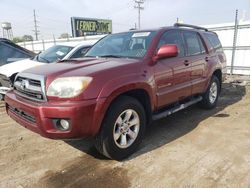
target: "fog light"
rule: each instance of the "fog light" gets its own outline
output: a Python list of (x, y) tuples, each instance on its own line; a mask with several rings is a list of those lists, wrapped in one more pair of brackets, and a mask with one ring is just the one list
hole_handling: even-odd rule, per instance
[(68, 120), (62, 119), (61, 121), (60, 119), (60, 124), (63, 130), (68, 130), (70, 125)]
[(53, 123), (56, 129), (58, 129), (62, 131), (66, 131), (70, 129), (70, 120), (64, 119), (53, 119)]

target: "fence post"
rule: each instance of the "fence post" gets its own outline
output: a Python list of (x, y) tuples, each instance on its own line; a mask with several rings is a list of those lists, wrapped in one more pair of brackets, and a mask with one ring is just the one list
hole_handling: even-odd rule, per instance
[(234, 35), (233, 42), (232, 56), (231, 63), (231, 68), (230, 73), (232, 76), (234, 67), (235, 54), (237, 42), (238, 28), (238, 10), (236, 10), (235, 19)]
[(54, 46), (56, 43), (55, 35), (53, 33), (53, 36)]
[(33, 40), (31, 42), (32, 46), (32, 50), (34, 53), (34, 45)]
[(45, 47), (44, 40), (42, 40), (43, 47), (43, 51), (45, 51)]

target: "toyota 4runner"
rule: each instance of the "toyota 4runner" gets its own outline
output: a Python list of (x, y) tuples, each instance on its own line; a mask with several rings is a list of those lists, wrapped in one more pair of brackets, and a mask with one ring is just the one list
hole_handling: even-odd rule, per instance
[(132, 31), (108, 35), (95, 44), (82, 59), (65, 60), (58, 63), (25, 70), (16, 76), (13, 90), (8, 92), (5, 99), (7, 112), (12, 118), (25, 127), (45, 137), (56, 139), (70, 139), (88, 137), (94, 137), (97, 150), (104, 155), (113, 159), (120, 160), (132, 154), (138, 147), (142, 139), (147, 126), (154, 120), (165, 117), (198, 102), (203, 107), (208, 109), (215, 108), (221, 88), (221, 84), (225, 77), (226, 71), (226, 59), (220, 42), (216, 34), (201, 27), (184, 24), (176, 24), (172, 27), (139, 31)]

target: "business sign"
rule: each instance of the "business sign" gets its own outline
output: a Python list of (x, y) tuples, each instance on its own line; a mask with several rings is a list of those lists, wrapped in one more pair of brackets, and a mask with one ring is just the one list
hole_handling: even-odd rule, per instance
[(91, 35), (108, 34), (112, 33), (112, 22), (111, 20), (97, 19), (83, 18), (75, 17), (71, 17), (72, 36), (75, 37), (87, 36)]

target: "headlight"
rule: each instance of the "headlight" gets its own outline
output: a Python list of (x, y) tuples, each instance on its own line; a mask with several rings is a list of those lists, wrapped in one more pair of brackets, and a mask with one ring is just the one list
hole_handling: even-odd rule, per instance
[(50, 96), (62, 98), (69, 98), (74, 97), (78, 95), (86, 89), (86, 88), (92, 80), (92, 78), (90, 77), (61, 77), (63, 78), (58, 78), (56, 79), (49, 85), (47, 93), (47, 96)]

